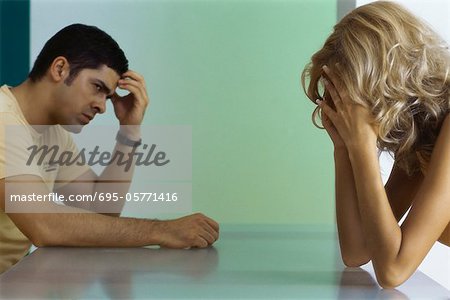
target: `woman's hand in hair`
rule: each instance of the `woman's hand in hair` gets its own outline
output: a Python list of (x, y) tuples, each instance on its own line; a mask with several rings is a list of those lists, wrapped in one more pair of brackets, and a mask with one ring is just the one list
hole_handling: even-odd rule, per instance
[(325, 129), (330, 137), (333, 143), (335, 149), (346, 149), (345, 143), (334, 125), (333, 124), (327, 115), (322, 111), (321, 114), (321, 118), (322, 124)]
[(353, 101), (348, 95), (347, 90), (340, 80), (332, 70), (325, 65), (323, 69), (327, 78), (324, 77), (325, 88), (329, 95), (336, 109), (331, 108), (326, 102), (318, 100), (318, 104), (322, 109), (323, 114), (330, 120), (349, 151), (354, 148), (358, 149), (362, 146), (370, 146), (376, 149), (377, 132), (377, 128), (373, 126), (372, 117), (369, 110)]

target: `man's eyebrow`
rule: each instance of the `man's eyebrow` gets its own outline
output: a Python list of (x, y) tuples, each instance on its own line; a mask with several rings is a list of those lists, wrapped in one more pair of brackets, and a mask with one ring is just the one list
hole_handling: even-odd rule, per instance
[(103, 91), (107, 94), (107, 98), (109, 98), (113, 96), (112, 90), (101, 80), (99, 79), (94, 79), (95, 82), (100, 85)]

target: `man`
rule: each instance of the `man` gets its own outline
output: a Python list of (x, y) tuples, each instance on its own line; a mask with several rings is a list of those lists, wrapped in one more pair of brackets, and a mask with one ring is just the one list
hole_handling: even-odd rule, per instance
[[(68, 151), (76, 152), (77, 148), (67, 131), (78, 132), (98, 114), (105, 112), (105, 101), (111, 99), (120, 127), (114, 152), (129, 154), (140, 144), (140, 125), (149, 102), (143, 77), (128, 68), (128, 61), (116, 42), (106, 33), (95, 27), (78, 24), (73, 24), (61, 30), (48, 41), (39, 55), (26, 81), (16, 87), (2, 86), (0, 90), (0, 124), (2, 131), (9, 125), (20, 125), (27, 129), (25, 134), (14, 139), (14, 147), (9, 149), (4, 135), (0, 147), (0, 181), (0, 274), (28, 253), (31, 243), (37, 246), (87, 246), (110, 247), (136, 247), (148, 245), (157, 245), (174, 248), (207, 247), (218, 239), (220, 226), (214, 221), (200, 213), (173, 220), (162, 221), (119, 217), (123, 203), (117, 203), (114, 211), (105, 213), (105, 203), (66, 203), (71, 206), (57, 204), (51, 201), (20, 203), (27, 208), (27, 212), (9, 213), (5, 206), (5, 199), (13, 194), (28, 194), (45, 195), (54, 190), (62, 195), (89, 194), (105, 191), (123, 194), (127, 192), (132, 178), (132, 169), (126, 172), (116, 164), (109, 164), (99, 177), (86, 165), (56, 165), (34, 164), (6, 169), (5, 164), (24, 165), (30, 155), (26, 149), (31, 145), (57, 144)], [(127, 96), (121, 97), (114, 92), (117, 87), (129, 91)], [(104, 183), (112, 179), (119, 183), (113, 185)], [(14, 184), (20, 182), (33, 183), (32, 185)], [(12, 152), (7, 162), (4, 155)], [(101, 213), (87, 213), (93, 211)]]

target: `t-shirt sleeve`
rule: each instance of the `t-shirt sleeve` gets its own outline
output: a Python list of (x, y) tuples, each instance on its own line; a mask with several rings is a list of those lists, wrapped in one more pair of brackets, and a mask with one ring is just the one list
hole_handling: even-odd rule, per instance
[(26, 125), (18, 124), (19, 123), (15, 116), (9, 113), (0, 113), (0, 179), (21, 175), (34, 175), (42, 177), (36, 162), (30, 159), (30, 154), (29, 150), (34, 144), (33, 138)]

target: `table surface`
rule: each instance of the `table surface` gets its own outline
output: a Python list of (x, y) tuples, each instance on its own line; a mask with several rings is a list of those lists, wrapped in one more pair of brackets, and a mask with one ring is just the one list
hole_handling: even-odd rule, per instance
[(220, 239), (214, 247), (203, 249), (180, 250), (152, 248), (39, 248), (0, 277), (0, 299), (41, 299), (93, 299), (97, 298), (118, 299), (181, 298), (200, 299), (223, 298), (308, 299), (450, 299), (449, 291), (422, 273), (418, 271), (404, 284), (395, 290), (383, 290), (376, 284), (370, 265), (366, 270), (359, 268), (345, 269), (340, 260), (335, 233), (331, 227), (303, 226), (286, 226), (238, 225), (222, 227)]

